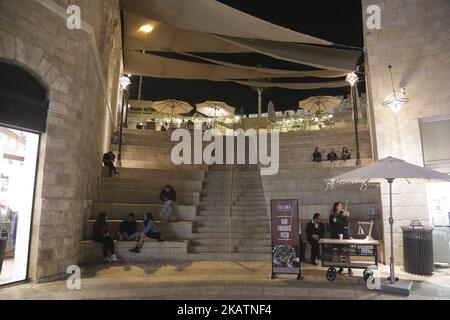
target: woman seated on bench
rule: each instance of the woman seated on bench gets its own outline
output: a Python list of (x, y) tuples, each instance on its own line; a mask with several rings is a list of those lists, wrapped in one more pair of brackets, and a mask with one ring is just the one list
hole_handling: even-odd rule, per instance
[(159, 226), (156, 223), (151, 213), (147, 213), (145, 219), (144, 226), (144, 230), (141, 234), (138, 240), (138, 242), (135, 248), (131, 249), (130, 250), (130, 251), (135, 253), (139, 253), (141, 248), (146, 240), (155, 239), (159, 241), (157, 242), (161, 242), (165, 241), (161, 238), (161, 234)]

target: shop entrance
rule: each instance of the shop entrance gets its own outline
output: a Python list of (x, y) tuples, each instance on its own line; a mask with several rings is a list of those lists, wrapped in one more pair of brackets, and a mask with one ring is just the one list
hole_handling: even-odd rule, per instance
[(30, 236), (35, 178), (39, 140), (39, 135), (9, 128), (0, 126), (0, 228), (1, 232), (0, 241), (0, 286), (8, 283), (26, 280), (27, 274)]
[(47, 97), (47, 91), (34, 76), (22, 68), (7, 61), (0, 61), (0, 286), (26, 280), (28, 276), (28, 267), (36, 174), (40, 134), (45, 132), (48, 106)]

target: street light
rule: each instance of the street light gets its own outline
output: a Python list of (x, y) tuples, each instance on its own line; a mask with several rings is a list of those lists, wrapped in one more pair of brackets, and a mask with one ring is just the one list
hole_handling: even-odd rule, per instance
[(122, 76), (119, 80), (119, 83), (122, 90), (122, 103), (120, 117), (120, 126), (119, 145), (118, 158), (117, 163), (117, 167), (122, 167), (121, 154), (122, 144), (123, 130), (124, 120), (123, 122), (123, 117), (125, 105), (125, 93), (128, 88), (131, 84), (131, 82), (130, 78), (126, 76)]
[(383, 103), (384, 107), (389, 107), (393, 112), (398, 113), (409, 101), (408, 97), (406, 95), (407, 88), (405, 87), (401, 88), (397, 91), (395, 90), (393, 77), (392, 72), (392, 67), (393, 66), (389, 65), (390, 74), (392, 86), (392, 90), (393, 92), (386, 97)]
[(354, 117), (355, 138), (356, 146), (356, 165), (361, 165), (361, 160), (359, 143), (358, 128), (358, 94), (357, 87), (356, 85), (359, 79), (358, 75), (354, 72), (352, 72), (346, 77), (346, 81), (351, 85), (351, 100), (353, 109)]

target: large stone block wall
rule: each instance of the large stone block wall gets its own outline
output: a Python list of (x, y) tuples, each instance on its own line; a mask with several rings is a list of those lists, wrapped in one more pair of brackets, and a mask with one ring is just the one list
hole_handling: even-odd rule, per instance
[[(362, 0), (364, 17), (364, 38), (369, 60), (370, 76), (370, 86), (372, 97), (373, 118), (376, 134), (378, 156), (380, 159), (390, 156), (398, 157), (417, 165), (423, 165), (422, 147), (418, 119), (450, 114), (450, 0)], [(413, 220), (420, 220), (428, 224), (427, 203), (425, 185), (411, 185), (394, 182), (394, 217), (395, 221), (394, 236), (396, 263), (402, 263), (402, 236), (400, 226), (407, 225)], [(406, 86), (408, 90), (407, 95), (411, 101), (397, 114), (382, 106), (384, 98), (393, 91), (388, 67), (390, 63), (393, 67), (394, 84), (396, 89)], [(368, 6), (376, 4), (381, 8), (381, 30), (368, 30), (366, 23)], [(382, 201), (383, 205), (385, 238), (389, 246), (389, 195), (386, 183), (382, 187)]]
[[(67, 266), (79, 263), (83, 230), (96, 198), (96, 191), (101, 169), (102, 153), (108, 148), (117, 110), (118, 79), (121, 71), (121, 45), (118, 0), (0, 0), (0, 59), (20, 66), (35, 76), (48, 89), (49, 109), (46, 132), (41, 138), (32, 231), (29, 277), (36, 281), (44, 281), (66, 272)], [(83, 30), (69, 30), (66, 26), (66, 10), (69, 4), (80, 4)]]

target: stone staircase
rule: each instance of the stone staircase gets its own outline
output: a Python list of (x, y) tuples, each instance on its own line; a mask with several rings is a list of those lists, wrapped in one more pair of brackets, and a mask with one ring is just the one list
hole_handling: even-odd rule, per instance
[(264, 196), (257, 166), (241, 165), (230, 166), (221, 165), (219, 166), (211, 166), (207, 175), (198, 210), (198, 214), (195, 220), (194, 231), (189, 248), (188, 260), (270, 260), (271, 245), (270, 234), (270, 221), (266, 213)]
[[(173, 144), (170, 140), (170, 134), (162, 132), (130, 130), (126, 128), (124, 135), (126, 143), (122, 150), (122, 167), (119, 174), (112, 177), (108, 177), (105, 169), (99, 181), (97, 200), (84, 228), (84, 239), (82, 247), (82, 263), (97, 263), (102, 261), (101, 245), (92, 241), (92, 232), (96, 217), (101, 212), (107, 212), (108, 225), (111, 233), (116, 232), (119, 228), (120, 222), (125, 219), (129, 212), (133, 212), (137, 219), (139, 231), (143, 229), (143, 217), (146, 212), (159, 213), (161, 209), (159, 195), (164, 185), (171, 184), (177, 192), (177, 203), (174, 213), (175, 222), (158, 222), (166, 242), (146, 242), (140, 254), (129, 253), (129, 249), (134, 246), (134, 242), (116, 242), (116, 254), (120, 260), (134, 262), (161, 261), (186, 261), (189, 241), (192, 237), (193, 226), (207, 168), (202, 165), (177, 167), (170, 162), (170, 152)], [(113, 146), (113, 150), (117, 150), (117, 146)]]
[[(171, 163), (170, 154), (175, 142), (169, 141), (172, 133), (125, 129), (125, 145), (122, 151), (122, 167), (119, 174), (111, 178), (103, 174), (99, 181), (97, 201), (84, 229), (83, 262), (92, 264), (101, 260), (101, 247), (91, 241), (92, 227), (99, 212), (107, 212), (110, 230), (114, 232), (129, 212), (134, 212), (139, 221), (146, 212), (158, 213), (161, 207), (158, 197), (163, 186), (170, 183), (177, 191), (176, 222), (159, 222), (166, 242), (149, 242), (144, 245), (144, 250), (138, 255), (127, 252), (134, 243), (123, 242), (117, 243), (117, 256), (124, 261), (192, 261), (211, 260), (250, 261), (254, 260), (271, 261), (270, 199), (299, 199), (299, 216), (303, 231), (314, 213), (321, 212), (323, 221), (327, 221), (332, 204), (337, 201), (347, 203), (353, 222), (368, 220), (368, 211), (381, 212), (379, 185), (369, 184), (367, 190), (360, 192), (360, 185), (337, 185), (334, 190), (326, 190), (326, 179), (356, 168), (354, 160), (333, 162), (313, 163), (311, 157), (314, 148), (319, 145), (324, 158), (331, 147), (338, 153), (345, 145), (355, 157), (354, 136), (351, 130), (339, 129), (316, 131), (303, 131), (280, 134), (280, 165), (278, 174), (271, 176), (260, 176), (257, 165), (188, 165), (176, 166)], [(363, 127), (360, 133), (360, 147), (363, 164), (372, 163), (369, 131)], [(373, 235), (382, 235), (381, 224), (376, 224)]]

